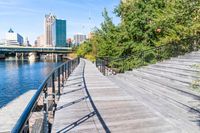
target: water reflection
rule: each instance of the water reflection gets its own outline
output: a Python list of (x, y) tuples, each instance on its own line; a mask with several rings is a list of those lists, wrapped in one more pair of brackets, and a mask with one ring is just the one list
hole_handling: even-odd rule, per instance
[(37, 62), (31, 62), (24, 60), (5, 60), (7, 61), (0, 60), (0, 108), (4, 106), (17, 97), (28, 91), (32, 89), (37, 89), (42, 82), (45, 78), (52, 70), (54, 68), (60, 64), (62, 63), (46, 62), (39, 61)]

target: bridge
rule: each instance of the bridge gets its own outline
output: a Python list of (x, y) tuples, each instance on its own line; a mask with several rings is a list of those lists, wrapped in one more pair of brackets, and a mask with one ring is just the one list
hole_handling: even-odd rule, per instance
[(60, 54), (64, 54), (72, 52), (72, 48), (70, 47), (32, 47), (16, 46), (12, 46), (0, 45), (0, 53), (4, 54), (7, 53), (51, 53)]

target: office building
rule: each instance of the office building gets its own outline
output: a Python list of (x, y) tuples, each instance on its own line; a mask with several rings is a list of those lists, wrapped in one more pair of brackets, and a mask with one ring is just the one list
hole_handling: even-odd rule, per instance
[(52, 26), (55, 20), (56, 20), (56, 16), (50, 13), (49, 15), (45, 15), (45, 36), (44, 34), (45, 38), (45, 47), (52, 47), (53, 46), (52, 41)]
[(67, 44), (68, 47), (72, 47), (72, 40), (73, 39), (69, 38), (66, 40)]
[(29, 41), (27, 36), (24, 43), (24, 46), (29, 47), (31, 46)]
[(45, 43), (45, 36), (43, 35), (41, 35), (37, 37), (36, 43), (36, 47), (45, 47), (46, 46)]
[(11, 28), (8, 32), (7, 34), (6, 32), (6, 36), (5, 41), (6, 45), (15, 45), (22, 46), (24, 41), (22, 36), (20, 34), (16, 33), (14, 33), (14, 32)]
[(74, 37), (74, 43), (75, 45), (79, 45), (84, 42), (87, 38), (86, 35), (80, 34), (75, 34)]
[(53, 47), (65, 47), (67, 46), (66, 41), (66, 20), (64, 20), (56, 19), (52, 25), (52, 39)]
[(0, 41), (0, 45), (5, 45), (5, 41), (6, 43), (5, 39), (1, 39)]

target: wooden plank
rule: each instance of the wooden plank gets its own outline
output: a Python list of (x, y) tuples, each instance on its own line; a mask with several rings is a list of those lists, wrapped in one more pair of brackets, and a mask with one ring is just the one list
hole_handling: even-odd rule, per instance
[[(122, 89), (121, 89), (106, 77), (102, 75), (92, 63), (86, 60), (82, 60), (80, 65), (78, 66), (70, 77), (63, 92), (67, 92), (71, 91), (80, 87), (85, 87), (81, 79), (73, 81), (69, 80), (76, 78), (72, 75), (81, 75), (85, 61), (85, 73), (84, 75), (88, 91), (96, 107), (97, 111), (92, 107), (90, 99), (85, 99), (76, 103), (72, 102), (83, 97), (88, 96), (85, 89), (83, 89), (80, 91), (75, 91), (67, 95), (62, 95), (58, 103), (58, 107), (65, 105), (71, 105), (56, 111), (54, 123), (52, 132), (63, 132), (67, 131), (72, 132), (105, 132), (105, 125), (109, 128), (110, 132), (136, 132), (141, 133), (152, 132), (179, 132), (182, 130), (177, 127), (150, 109), (141, 102), (135, 98), (129, 95)], [(96, 114), (84, 118), (84, 117), (93, 112)], [(78, 82), (76, 81), (80, 81), (80, 84), (72, 84)], [(99, 117), (96, 112), (99, 112), (101, 119)]]

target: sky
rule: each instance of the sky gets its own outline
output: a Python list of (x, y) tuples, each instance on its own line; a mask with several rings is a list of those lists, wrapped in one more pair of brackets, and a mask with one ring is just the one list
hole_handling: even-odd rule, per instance
[(95, 27), (99, 27), (103, 21), (102, 12), (105, 7), (108, 11), (111, 18), (112, 16), (114, 24), (119, 24), (120, 20), (113, 12), (114, 8), (120, 3), (120, 0), (0, 0), (0, 39), (5, 39), (5, 33), (11, 28), (16, 32), (20, 34), (25, 38), (28, 37), (32, 45), (38, 36), (44, 34), (44, 18), (45, 14), (49, 14), (50, 12), (57, 16), (58, 19), (63, 19), (67, 20), (67, 38), (72, 37), (77, 33), (88, 34)]

